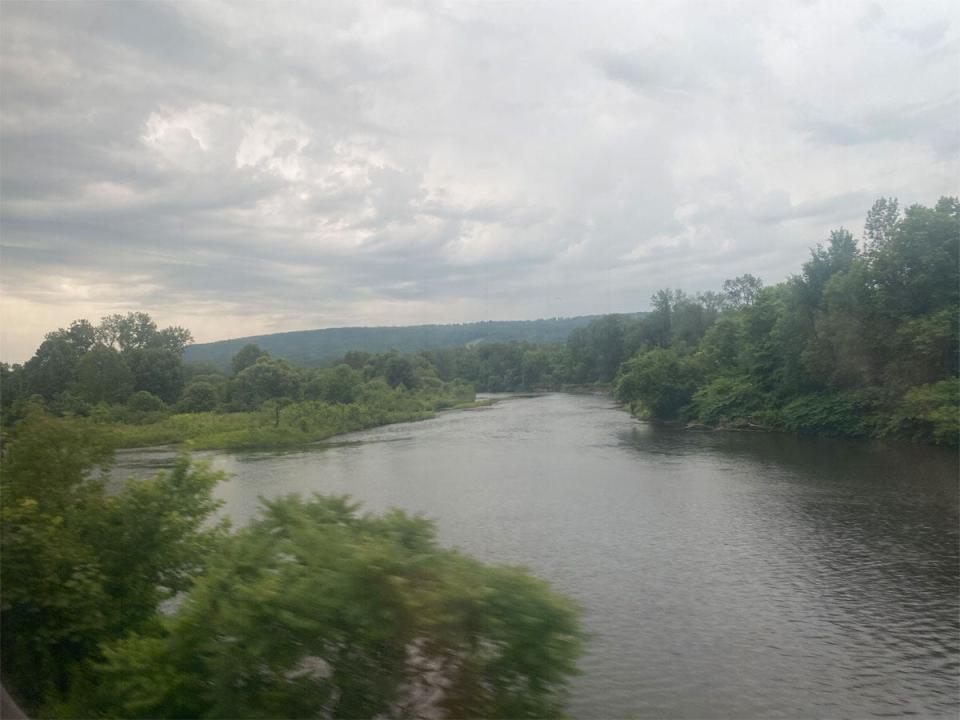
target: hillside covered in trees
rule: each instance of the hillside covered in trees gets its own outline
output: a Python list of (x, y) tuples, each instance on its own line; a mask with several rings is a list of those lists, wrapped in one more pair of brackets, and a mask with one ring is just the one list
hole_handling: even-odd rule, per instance
[(394, 350), (403, 353), (413, 353), (427, 349), (466, 346), (483, 342), (523, 341), (538, 344), (564, 341), (573, 329), (586, 325), (598, 316), (580, 316), (569, 318), (557, 318), (526, 321), (489, 321), (454, 324), (439, 324), (393, 327), (346, 327), (279, 333), (190, 345), (185, 349), (185, 360), (195, 363), (209, 363), (226, 370), (232, 357), (246, 344), (255, 344), (272, 355), (305, 367), (318, 367), (328, 364), (351, 351), (378, 353)]

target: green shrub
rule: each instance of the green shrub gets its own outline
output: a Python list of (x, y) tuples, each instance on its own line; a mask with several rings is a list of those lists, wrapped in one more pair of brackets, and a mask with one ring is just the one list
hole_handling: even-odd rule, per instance
[(141, 390), (132, 394), (127, 402), (127, 407), (132, 410), (142, 412), (156, 412), (164, 409), (165, 405), (163, 401), (155, 395), (145, 390)]
[(854, 393), (832, 395), (811, 395), (803, 396), (787, 404), (781, 411), (781, 417), (784, 429), (804, 434), (818, 434), (830, 436), (863, 436), (870, 433), (864, 416), (867, 404), (863, 398)]
[[(95, 685), (70, 708), (73, 715), (119, 717), (426, 717), (561, 717), (565, 688), (583, 644), (575, 605), (520, 569), (487, 566), (437, 544), (432, 522), (394, 510), (381, 517), (358, 514), (348, 499), (316, 497), (307, 503), (294, 496), (265, 502), (264, 516), (226, 541), (211, 567), (163, 627), (133, 635), (109, 646)], [(418, 690), (430, 676), (445, 688), (438, 696)]]
[(202, 380), (194, 382), (187, 387), (182, 397), (177, 406), (178, 411), (188, 413), (207, 412), (212, 410), (218, 405), (218, 398), (217, 391), (211, 383)]
[(954, 378), (935, 383), (914, 387), (907, 392), (893, 413), (885, 430), (891, 434), (902, 434), (917, 440), (957, 446), (960, 436), (960, 379)]
[(692, 405), (693, 414), (704, 423), (711, 425), (718, 425), (738, 420), (757, 422), (758, 412), (769, 409), (770, 401), (749, 378), (739, 377), (737, 378), (720, 378), (699, 389), (693, 396)]

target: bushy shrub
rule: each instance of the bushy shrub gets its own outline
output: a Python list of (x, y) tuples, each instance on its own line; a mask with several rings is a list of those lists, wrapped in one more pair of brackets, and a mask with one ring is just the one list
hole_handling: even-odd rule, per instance
[(182, 412), (191, 413), (206, 412), (215, 409), (218, 403), (218, 397), (217, 392), (213, 385), (203, 380), (194, 382), (186, 388), (182, 397), (177, 406), (178, 411)]
[(141, 412), (155, 412), (163, 410), (165, 406), (164, 402), (157, 396), (145, 390), (141, 390), (132, 394), (127, 402), (127, 407), (131, 410)]
[(264, 516), (226, 541), (211, 567), (163, 628), (131, 635), (109, 647), (94, 690), (71, 710), (78, 715), (102, 714), (120, 717), (561, 717), (565, 686), (582, 648), (576, 606), (521, 569), (487, 566), (437, 544), (432, 522), (394, 510), (382, 517), (360, 516), (346, 498), (316, 498), (309, 502), (289, 497), (265, 502)]
[(719, 378), (698, 390), (693, 396), (692, 407), (694, 416), (706, 424), (717, 425), (736, 420), (756, 421), (758, 412), (769, 408), (770, 401), (748, 377)]
[(960, 440), (960, 379), (954, 378), (935, 383), (919, 386), (911, 389), (906, 393), (891, 417), (885, 430), (889, 433), (905, 435), (914, 439), (956, 446)]
[(817, 434), (831, 436), (865, 436), (869, 431), (865, 417), (867, 408), (864, 399), (855, 393), (832, 395), (809, 395), (801, 397), (784, 406), (780, 414), (784, 429), (804, 434)]
[(635, 409), (644, 408), (654, 419), (669, 420), (680, 417), (696, 391), (701, 372), (694, 358), (682, 354), (671, 348), (657, 348), (632, 358), (623, 365), (623, 371), (614, 388), (618, 399)]

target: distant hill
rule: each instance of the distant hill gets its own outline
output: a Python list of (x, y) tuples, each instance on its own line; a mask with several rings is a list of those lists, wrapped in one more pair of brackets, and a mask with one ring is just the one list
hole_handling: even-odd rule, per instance
[(425, 349), (463, 346), (481, 342), (522, 340), (534, 343), (564, 342), (573, 329), (587, 324), (599, 315), (526, 321), (488, 321), (457, 324), (390, 327), (348, 327), (288, 332), (246, 337), (189, 346), (185, 351), (185, 361), (192, 363), (209, 363), (225, 369), (229, 368), (231, 358), (246, 344), (254, 343), (274, 356), (284, 358), (298, 365), (309, 367), (322, 366), (350, 351), (385, 352), (394, 349), (402, 353), (410, 353)]

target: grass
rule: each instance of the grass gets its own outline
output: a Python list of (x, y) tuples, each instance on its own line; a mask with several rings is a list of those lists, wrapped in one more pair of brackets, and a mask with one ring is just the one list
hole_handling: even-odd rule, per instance
[(282, 408), (278, 414), (274, 407), (265, 407), (255, 411), (226, 413), (216, 412), (169, 414), (156, 415), (143, 423), (133, 423), (107, 417), (74, 418), (74, 422), (95, 425), (111, 434), (117, 447), (130, 448), (164, 445), (175, 445), (187, 450), (225, 449), (229, 450), (287, 448), (307, 445), (341, 434), (389, 424), (429, 419), (439, 411), (487, 406), (493, 402), (488, 400), (466, 400), (446, 395), (395, 395), (365, 403), (335, 404), (313, 401), (295, 403)]

